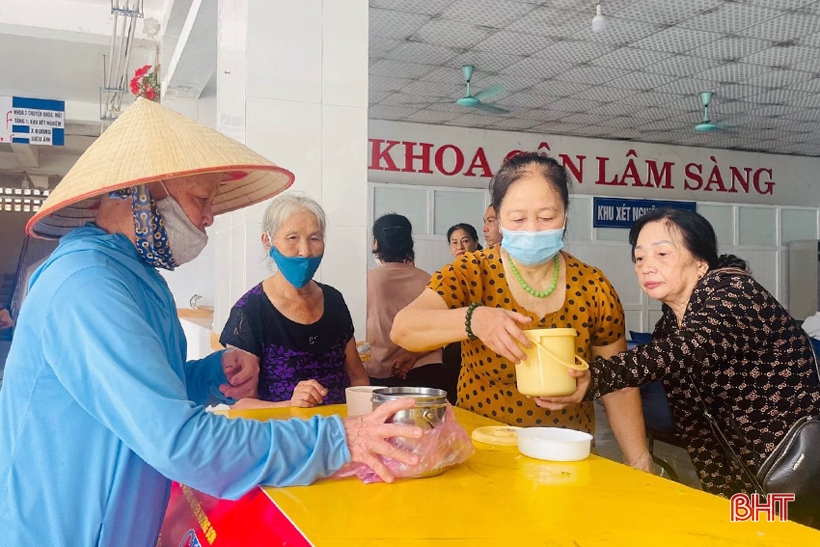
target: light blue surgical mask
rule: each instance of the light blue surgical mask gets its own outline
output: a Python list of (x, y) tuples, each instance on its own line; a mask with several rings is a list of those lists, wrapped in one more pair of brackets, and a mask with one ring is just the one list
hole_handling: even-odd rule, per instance
[(501, 226), (502, 236), (501, 247), (517, 262), (526, 266), (535, 266), (543, 264), (552, 259), (564, 247), (563, 236), (566, 227), (550, 230), (536, 231), (508, 230)]
[(272, 258), (278, 269), (288, 282), (298, 289), (304, 287), (313, 277), (321, 262), (323, 255), (315, 257), (287, 257), (283, 255), (272, 245), (268, 254)]

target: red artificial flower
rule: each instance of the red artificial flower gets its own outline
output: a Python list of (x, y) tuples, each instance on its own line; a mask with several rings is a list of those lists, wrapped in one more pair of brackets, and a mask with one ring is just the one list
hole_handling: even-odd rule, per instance
[(146, 90), (145, 95), (145, 97), (150, 100), (153, 100), (156, 96), (154, 88), (150, 87)]
[(137, 81), (136, 80), (132, 80), (130, 85), (130, 89), (133, 95), (134, 94), (138, 94), (139, 90), (139, 85)]
[(145, 65), (135, 71), (135, 77), (140, 77), (146, 75), (151, 67), (151, 65)]

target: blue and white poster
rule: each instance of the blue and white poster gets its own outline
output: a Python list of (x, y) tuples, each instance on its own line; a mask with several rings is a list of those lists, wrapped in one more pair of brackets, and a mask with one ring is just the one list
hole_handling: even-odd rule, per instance
[(630, 228), (635, 221), (639, 219), (652, 209), (661, 208), (668, 208), (696, 210), (696, 202), (631, 199), (607, 198), (594, 197), (593, 202), (593, 228)]
[(0, 127), (0, 143), (11, 143), (50, 146), (63, 146), (65, 141), (65, 101), (32, 98), (0, 96), (0, 115), (2, 119)]

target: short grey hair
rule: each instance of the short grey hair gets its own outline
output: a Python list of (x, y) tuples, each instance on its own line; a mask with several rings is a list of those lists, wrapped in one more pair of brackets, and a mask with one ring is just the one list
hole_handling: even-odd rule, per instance
[(301, 193), (287, 193), (277, 197), (272, 200), (266, 209), (263, 217), (262, 226), (264, 232), (268, 234), (270, 238), (274, 237), (281, 227), (283, 223), (293, 215), (305, 211), (311, 212), (316, 218), (320, 226), (322, 236), (324, 236), (327, 222), (325, 213), (320, 204), (306, 195)]

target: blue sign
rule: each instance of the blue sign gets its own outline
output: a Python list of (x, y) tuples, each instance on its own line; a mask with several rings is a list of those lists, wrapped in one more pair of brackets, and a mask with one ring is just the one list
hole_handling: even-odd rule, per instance
[(0, 96), (0, 114), (2, 118), (0, 128), (0, 142), (50, 146), (63, 146), (65, 141), (65, 101), (17, 97)]
[(608, 198), (597, 198), (593, 198), (593, 228), (631, 228), (632, 224), (646, 214), (650, 210), (658, 208), (666, 208), (683, 209), (696, 211), (696, 202), (651, 200)]

